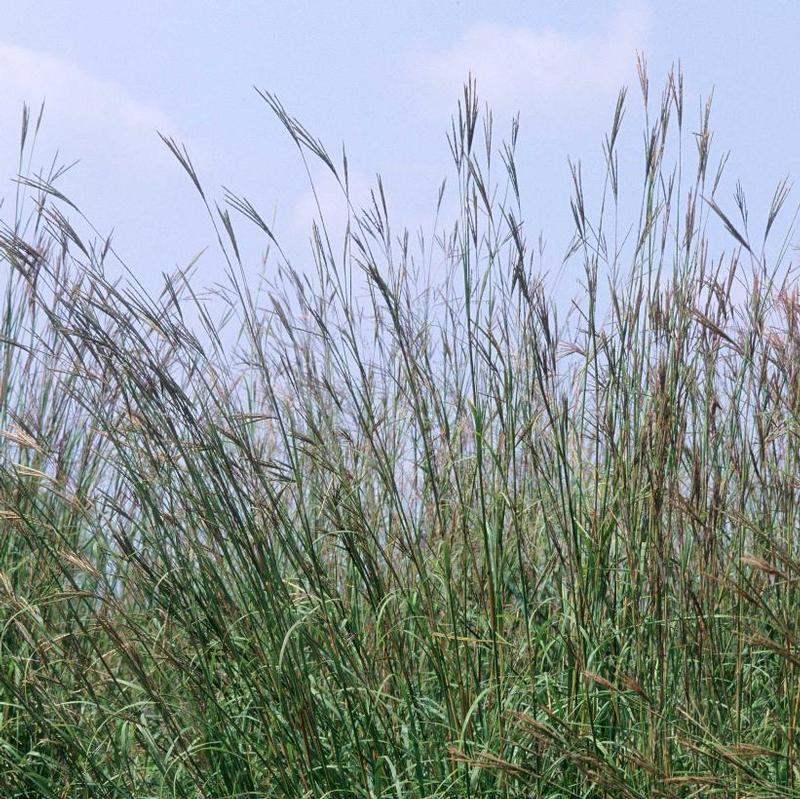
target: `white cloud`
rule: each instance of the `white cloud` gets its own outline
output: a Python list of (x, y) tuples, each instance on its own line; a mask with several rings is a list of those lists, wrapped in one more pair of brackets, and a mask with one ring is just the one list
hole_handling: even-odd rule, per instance
[(34, 170), (49, 163), (57, 150), (59, 165), (80, 160), (80, 186), (99, 199), (103, 191), (121, 183), (146, 183), (175, 167), (156, 131), (176, 136), (177, 126), (170, 116), (154, 106), (133, 97), (117, 82), (98, 77), (70, 62), (50, 54), (0, 42), (0, 196), (8, 193), (9, 180), (15, 177), (18, 170), (19, 140), (23, 102), (31, 108), (31, 125), (35, 120), (44, 101), (44, 115), (32, 164)]
[(634, 75), (635, 51), (645, 49), (649, 24), (648, 9), (642, 0), (633, 0), (620, 8), (602, 33), (569, 35), (553, 30), (489, 23), (470, 26), (452, 46), (415, 57), (412, 69), (421, 83), (439, 93), (446, 93), (448, 100), (456, 96), (470, 72), (476, 77), (479, 93), (496, 110), (513, 113), (530, 102), (540, 102), (544, 111), (549, 104), (563, 105), (581, 105), (588, 101), (599, 100), (605, 107), (608, 98)]
[(41, 103), (45, 102), (43, 121), (31, 162), (32, 172), (47, 171), (57, 151), (59, 167), (79, 160), (79, 165), (60, 180), (58, 185), (105, 234), (115, 227), (115, 242), (124, 256), (153, 274), (187, 260), (188, 247), (178, 231), (187, 225), (178, 211), (179, 197), (185, 202), (190, 193), (187, 178), (159, 138), (158, 131), (182, 140), (175, 120), (155, 106), (134, 97), (118, 82), (99, 77), (60, 57), (0, 41), (0, 198), (7, 200), (0, 214), (6, 221), (14, 206), (7, 203), (16, 190), (13, 181), (19, 170), (19, 139), (23, 102), (31, 107), (31, 126), (35, 122)]
[(46, 101), (47, 117), (53, 125), (84, 129), (89, 134), (93, 128), (102, 132), (111, 127), (138, 133), (153, 132), (157, 129), (169, 130), (174, 127), (169, 117), (157, 109), (130, 97), (120, 85), (112, 81), (101, 79), (68, 62), (48, 54), (0, 42), (0, 118), (5, 129), (11, 117), (18, 124), (23, 101), (37, 108), (42, 99)]

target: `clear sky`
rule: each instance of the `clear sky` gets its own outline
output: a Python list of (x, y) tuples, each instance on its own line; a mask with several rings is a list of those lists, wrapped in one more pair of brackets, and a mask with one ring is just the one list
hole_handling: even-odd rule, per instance
[[(561, 259), (570, 231), (568, 156), (581, 159), (586, 173), (603, 169), (600, 142), (611, 118), (618, 88), (627, 84), (636, 102), (635, 51), (646, 54), (654, 87), (659, 87), (673, 61), (684, 65), (690, 123), (698, 119), (701, 99), (714, 89), (717, 152), (732, 149), (727, 175), (741, 180), (753, 208), (764, 212), (777, 181), (800, 175), (800, 3), (792, 2), (622, 0), (618, 2), (405, 0), (401, 2), (284, 2), (173, 0), (166, 2), (35, 1), (5, 4), (0, 24), (0, 170), (6, 196), (12, 191), (22, 101), (47, 104), (38, 161), (45, 163), (58, 147), (62, 161), (81, 160), (62, 185), (104, 233), (114, 228), (117, 248), (146, 283), (188, 260), (214, 239), (187, 178), (156, 135), (157, 129), (184, 142), (208, 188), (228, 187), (251, 198), (294, 253), (306, 237), (313, 206), (301, 164), (286, 135), (252, 86), (277, 93), (287, 108), (337, 154), (345, 142), (355, 187), (363, 193), (380, 172), (399, 222), (429, 224), (441, 178), (452, 173), (445, 136), (461, 85), (471, 68), (502, 134), (515, 111), (521, 111), (519, 155), (528, 233), (543, 232), (555, 260)], [(213, 279), (220, 260), (209, 253), (202, 261), (201, 280)], [(635, 115), (629, 147), (642, 149)], [(323, 184), (323, 201), (335, 215), (336, 200)]]

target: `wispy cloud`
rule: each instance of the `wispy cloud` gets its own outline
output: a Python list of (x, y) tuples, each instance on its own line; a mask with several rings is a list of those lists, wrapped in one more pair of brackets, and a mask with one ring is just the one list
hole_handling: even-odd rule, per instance
[(173, 134), (177, 132), (177, 126), (170, 116), (152, 105), (135, 99), (119, 83), (97, 77), (74, 64), (46, 53), (0, 42), (0, 129), (3, 135), (0, 163), (3, 179), (11, 177), (16, 157), (15, 144), (20, 125), (22, 105), (27, 102), (36, 114), (40, 103), (45, 102), (44, 148), (39, 157), (48, 158), (57, 147), (68, 160), (81, 159), (91, 163), (95, 172), (106, 171), (111, 176), (128, 165), (138, 171), (149, 171), (167, 163), (163, 147), (155, 132), (159, 130)]
[(69, 62), (45, 53), (0, 42), (0, 111), (5, 122), (9, 109), (13, 108), (17, 118), (22, 101), (36, 104), (44, 99), (54, 121), (87, 127), (111, 125), (141, 131), (170, 128), (172, 123), (168, 116), (156, 108), (131, 98), (120, 85), (115, 82), (98, 78)]
[(470, 72), (476, 77), (480, 94), (497, 110), (513, 112), (532, 102), (578, 107), (589, 101), (606, 105), (608, 97), (632, 77), (635, 60), (635, 51), (645, 49), (649, 25), (648, 8), (642, 0), (634, 0), (621, 6), (610, 20), (607, 28), (596, 34), (568, 34), (550, 29), (487, 23), (469, 26), (452, 46), (415, 56), (412, 68), (422, 86), (452, 100)]
[[(178, 231), (188, 225), (177, 210), (176, 197), (186, 197), (186, 178), (157, 135), (157, 130), (181, 138), (175, 119), (155, 106), (132, 96), (120, 83), (95, 76), (78, 65), (50, 54), (0, 41), (0, 198), (8, 199), (15, 190), (13, 181), (18, 171), (18, 145), (23, 103), (30, 105), (34, 119), (43, 100), (46, 106), (41, 131), (31, 164), (34, 172), (47, 169), (57, 151), (57, 164), (64, 165), (79, 159), (80, 165), (61, 180), (60, 187), (105, 234), (116, 227), (115, 241), (122, 253), (155, 274), (185, 261), (189, 249)], [(7, 214), (9, 206), (3, 206), (0, 216)]]

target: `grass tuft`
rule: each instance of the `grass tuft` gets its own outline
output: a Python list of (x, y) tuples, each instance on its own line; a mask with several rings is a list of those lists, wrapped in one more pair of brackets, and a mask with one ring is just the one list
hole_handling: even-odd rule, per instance
[[(0, 794), (5, 797), (273, 797), (394, 799), (462, 797), (799, 797), (800, 620), (800, 295), (789, 264), (790, 236), (775, 242), (789, 184), (776, 188), (760, 243), (749, 231), (750, 214), (740, 188), (731, 211), (717, 193), (724, 159), (714, 172), (708, 105), (695, 132), (684, 130), (683, 76), (671, 74), (659, 101), (641, 60), (638, 68), (646, 116), (644, 168), (633, 215), (619, 158), (629, 97), (620, 93), (604, 148), (600, 194), (586, 189), (581, 165), (572, 165), (574, 237), (565, 264), (584, 286), (569, 306), (536, 269), (542, 251), (527, 241), (515, 158), (518, 122), (499, 149), (470, 79), (449, 133), (457, 214), (450, 226), (443, 185), (433, 234), (415, 249), (407, 233), (394, 235), (381, 182), (365, 209), (351, 206), (347, 171), (271, 94), (259, 93), (309, 164), (320, 161), (339, 183), (350, 213), (340, 248), (322, 220), (312, 230), (309, 269), (291, 265), (253, 204), (229, 191), (216, 203), (181, 145), (165, 139), (207, 208), (227, 270), (227, 282), (211, 297), (197, 292), (183, 271), (166, 278), (160, 297), (110, 275), (115, 254), (54, 185), (62, 171), (20, 177), (15, 218), (0, 234), (5, 276), (0, 339)], [(262, 281), (252, 276), (239, 226), (250, 225), (272, 249)], [(30, 163), (30, 113), (24, 116), (19, 164)]]

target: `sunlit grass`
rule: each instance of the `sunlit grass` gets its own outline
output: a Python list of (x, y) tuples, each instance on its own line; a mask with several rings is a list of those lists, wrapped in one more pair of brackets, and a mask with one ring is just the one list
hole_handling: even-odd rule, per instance
[[(450, 132), (460, 216), (421, 245), (392, 231), (381, 187), (369, 209), (352, 208), (343, 250), (333, 249), (325, 226), (315, 228), (307, 266), (286, 264), (272, 230), (246, 199), (228, 194), (222, 211), (202, 185), (186, 152), (170, 141), (218, 231), (228, 282), (208, 301), (177, 273), (158, 298), (106, 275), (113, 248), (84, 237), (85, 222), (55, 188), (57, 173), (22, 180), (16, 221), (1, 234), (6, 286), (0, 343), (0, 794), (4, 797), (581, 797), (798, 796), (800, 494), (800, 297), (789, 266), (789, 238), (778, 240), (786, 189), (779, 186), (764, 231), (755, 231), (740, 193), (736, 218), (717, 197), (708, 114), (687, 123), (681, 76), (672, 75), (658, 103), (641, 66), (642, 93), (648, 106), (640, 218), (622, 218), (617, 153), (626, 100), (622, 93), (605, 146), (603, 196), (589, 202), (575, 167), (574, 238), (566, 268), (585, 288), (567, 308), (536, 273), (517, 192), (516, 125), (505, 145), (494, 143), (470, 82)], [(269, 94), (262, 95), (307, 160), (320, 160), (348, 193), (347, 171)], [(236, 230), (253, 223), (271, 249), (266, 282), (257, 285)], [(32, 143), (26, 115), (19, 163)]]

